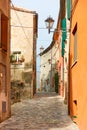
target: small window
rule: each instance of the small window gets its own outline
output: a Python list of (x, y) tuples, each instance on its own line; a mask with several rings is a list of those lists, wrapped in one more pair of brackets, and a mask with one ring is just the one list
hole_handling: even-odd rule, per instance
[(8, 18), (3, 14), (1, 14), (1, 24), (0, 22), (1, 30), (1, 36), (0, 47), (5, 51), (7, 51), (8, 37)]
[(74, 52), (73, 61), (76, 62), (77, 62), (77, 22), (76, 24), (72, 33), (73, 33), (74, 39), (74, 49), (73, 47)]
[(24, 58), (24, 57), (21, 53), (21, 51), (15, 51), (11, 54), (10, 58), (10, 62), (13, 64), (19, 64), (23, 63), (25, 59)]

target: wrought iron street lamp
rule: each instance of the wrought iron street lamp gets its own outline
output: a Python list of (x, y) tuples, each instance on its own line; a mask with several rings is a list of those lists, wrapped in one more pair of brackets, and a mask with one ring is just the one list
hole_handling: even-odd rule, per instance
[(53, 18), (49, 16), (45, 21), (46, 27), (47, 29), (48, 27), (48, 33), (50, 33), (50, 29), (52, 28), (54, 23), (54, 19)]

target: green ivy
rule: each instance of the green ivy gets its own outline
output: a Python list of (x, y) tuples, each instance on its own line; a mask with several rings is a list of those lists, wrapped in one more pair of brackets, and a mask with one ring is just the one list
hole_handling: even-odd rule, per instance
[(58, 73), (59, 72), (55, 73), (55, 92), (58, 93), (59, 83), (59, 78)]

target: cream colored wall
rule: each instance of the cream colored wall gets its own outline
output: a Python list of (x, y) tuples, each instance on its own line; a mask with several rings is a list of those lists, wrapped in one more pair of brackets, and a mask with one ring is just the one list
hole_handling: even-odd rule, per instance
[(33, 82), (35, 74), (33, 77), (34, 71), (35, 71), (33, 67), (34, 61), (35, 56), (33, 56), (33, 51), (37, 52), (36, 51), (36, 47), (34, 51), (33, 43), (34, 44), (36, 44), (37, 43), (33, 40), (37, 40), (34, 37), (34, 21), (35, 23), (34, 15), (36, 15), (36, 13), (32, 11), (24, 10), (26, 9), (16, 8), (15, 6), (15, 11), (13, 7), (11, 10), (11, 53), (16, 51), (20, 51), (24, 58), (24, 62), (21, 63), (23, 64), (18, 64), (16, 61), (16, 64), (12, 64), (11, 62), (11, 79), (12, 87), (13, 89), (15, 85), (18, 89), (18, 84), (23, 83), (23, 85), (24, 89), (22, 89), (23, 93), (21, 97), (22, 98), (32, 98), (33, 96), (34, 91), (33, 90), (35, 86), (32, 84), (36, 83), (34, 81)]
[[(16, 11), (12, 9), (11, 12), (11, 25), (15, 25), (13, 26), (11, 26), (11, 36), (12, 34), (11, 39), (11, 49), (12, 53), (14, 51), (22, 51), (23, 54), (25, 58), (25, 62), (29, 62), (32, 58), (33, 48), (33, 14), (24, 12)], [(20, 27), (13, 27), (15, 26), (20, 26)], [(25, 26), (25, 28), (21, 27), (22, 26)], [(31, 28), (28, 28), (29, 27)]]
[[(23, 75), (27, 74), (28, 72), (31, 78), (32, 78), (33, 66), (29, 67), (29, 63), (33, 64), (33, 16), (34, 14), (32, 13), (11, 9), (11, 53), (15, 51), (21, 51), (21, 56), (22, 54), (24, 58), (24, 62), (20, 65), (12, 65), (11, 63), (11, 80), (19, 80), (23, 82), (25, 82), (26, 76), (23, 77)], [(26, 84), (29, 86), (33, 85), (32, 84), (32, 79), (30, 80), (31, 79), (27, 79), (29, 83)], [(25, 68), (27, 63), (27, 66), (28, 64), (27, 68)]]
[[(59, 52), (58, 41), (56, 41), (56, 42), (52, 48), (53, 49), (51, 49), (41, 56), (41, 60), (40, 67), (41, 65), (40, 70), (40, 82), (42, 78), (42, 82), (44, 82), (40, 85), (43, 85), (40, 87), (44, 88), (45, 86), (47, 92), (48, 91), (55, 91), (55, 88), (52, 87), (52, 77), (54, 77), (55, 72), (55, 64), (59, 59)], [(49, 82), (47, 86), (46, 80), (49, 79)], [(52, 60), (51, 61), (49, 65), (48, 59)], [(53, 67), (54, 69), (52, 69)]]
[[(50, 70), (50, 64), (48, 63), (48, 59), (52, 58), (51, 57), (51, 51), (49, 51), (49, 52), (41, 56), (41, 75), (43, 75), (44, 72), (45, 74), (45, 79), (47, 77), (48, 73)], [(44, 68), (44, 70), (42, 69)], [(44, 66), (45, 66), (46, 67), (44, 67)], [(42, 77), (43, 76), (41, 76), (41, 77)]]
[(59, 41), (57, 39), (53, 47), (52, 48), (52, 64), (55, 64), (59, 59)]

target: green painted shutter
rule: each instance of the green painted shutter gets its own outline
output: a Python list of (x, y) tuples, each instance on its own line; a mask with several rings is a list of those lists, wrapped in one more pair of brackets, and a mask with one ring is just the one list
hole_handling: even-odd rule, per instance
[(71, 11), (71, 0), (67, 0), (67, 15), (68, 19), (70, 19)]
[(62, 21), (62, 55), (64, 58), (64, 50), (65, 46), (66, 34), (66, 19), (65, 17)]
[(66, 19), (65, 17), (62, 21), (62, 39), (65, 40), (66, 38)]

